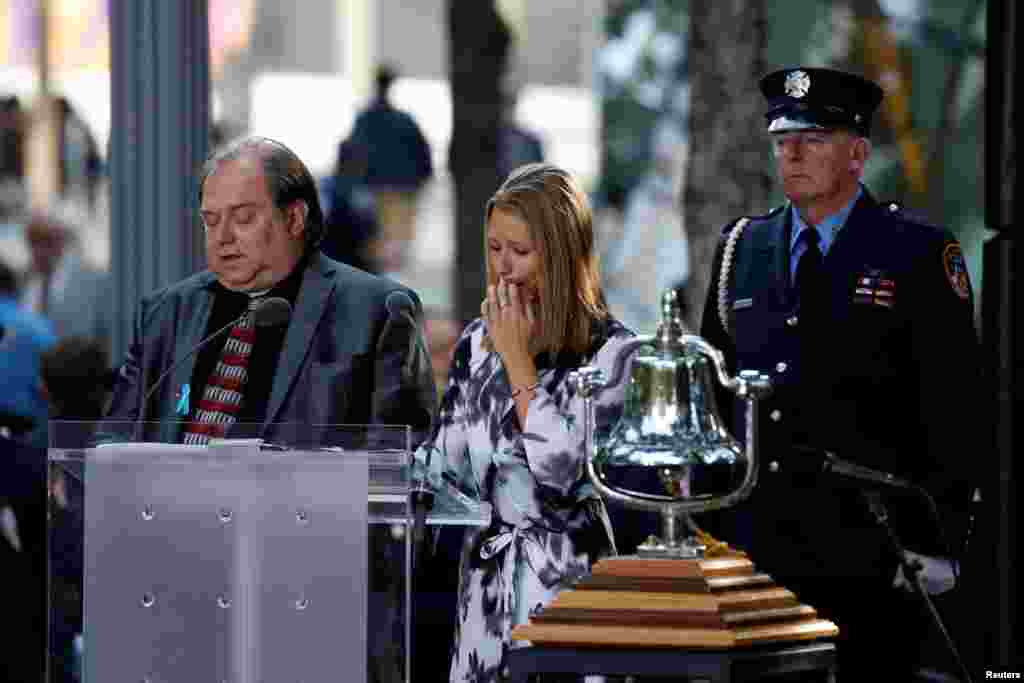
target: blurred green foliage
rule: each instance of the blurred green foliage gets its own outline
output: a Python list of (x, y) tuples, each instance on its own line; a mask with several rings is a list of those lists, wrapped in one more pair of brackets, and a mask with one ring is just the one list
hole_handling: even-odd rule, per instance
[[(880, 113), (873, 128), (874, 152), (866, 172), (866, 182), (878, 199), (899, 201), (954, 231), (963, 243), (975, 289), (981, 285), (981, 245), (988, 234), (984, 225), (984, 142), (985, 4), (984, 0), (880, 0), (878, 4), (855, 0), (861, 10), (872, 6), (883, 13), (887, 36), (895, 45), (899, 67), (909, 87), (911, 134), (926, 161), (942, 146), (942, 173), (928, 176), (939, 181), (919, 197), (912, 192), (894, 132)], [(650, 132), (661, 116), (680, 116), (686, 130), (686, 35), (688, 31), (688, 0), (620, 0), (609, 3), (606, 21), (607, 42), (597, 60), (601, 87), (603, 139), (600, 200), (620, 206), (650, 163)], [(764, 56), (765, 72), (788, 65), (843, 66), (869, 73), (851, 3), (825, 0), (788, 0), (784, 2), (766, 2), (768, 41)], [(947, 97), (953, 97), (952, 121), (943, 131), (943, 107)], [(947, 91), (951, 71), (962, 70), (953, 95)], [(681, 48), (675, 53), (665, 48), (667, 35), (675, 35)]]

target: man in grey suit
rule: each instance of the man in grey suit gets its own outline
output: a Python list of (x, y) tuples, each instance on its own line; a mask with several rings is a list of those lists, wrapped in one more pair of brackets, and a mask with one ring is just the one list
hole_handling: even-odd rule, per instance
[[(421, 331), (421, 306), (415, 293), (393, 282), (331, 260), (318, 250), (325, 228), (314, 179), (302, 161), (287, 146), (263, 137), (246, 137), (216, 150), (204, 165), (199, 188), (200, 210), (206, 237), (207, 270), (143, 298), (135, 320), (132, 344), (117, 379), (108, 419), (146, 423), (141, 435), (147, 440), (188, 441), (190, 433), (203, 433), (204, 414), (227, 410), (230, 424), (254, 426), (250, 431), (230, 430), (226, 434), (287, 440), (317, 424), (410, 424), (416, 436), (424, 436), (431, 424), (437, 402), (430, 362)], [(226, 332), (252, 305), (253, 297), (284, 299), (291, 305), (291, 315), (257, 323), (248, 333)], [(225, 351), (243, 344), (247, 354), (242, 385), (217, 385), (238, 391), (223, 406), (223, 388), (212, 393), (206, 388), (239, 372), (225, 367)], [(301, 432), (284, 432), (286, 423), (300, 426)]]

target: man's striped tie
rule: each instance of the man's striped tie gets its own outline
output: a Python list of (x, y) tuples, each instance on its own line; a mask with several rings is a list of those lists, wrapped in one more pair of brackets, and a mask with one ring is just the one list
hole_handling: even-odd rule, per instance
[(247, 366), (255, 339), (255, 330), (253, 310), (259, 298), (251, 298), (247, 312), (232, 329), (224, 345), (217, 363), (208, 380), (202, 396), (185, 431), (184, 444), (203, 445), (211, 439), (224, 437), (233, 423), (242, 404), (247, 377)]

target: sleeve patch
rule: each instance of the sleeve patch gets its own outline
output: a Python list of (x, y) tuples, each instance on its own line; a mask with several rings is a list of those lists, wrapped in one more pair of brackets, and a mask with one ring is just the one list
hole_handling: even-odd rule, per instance
[(971, 288), (965, 260), (960, 245), (954, 242), (947, 244), (943, 252), (943, 263), (946, 276), (956, 294), (963, 299), (969, 299)]

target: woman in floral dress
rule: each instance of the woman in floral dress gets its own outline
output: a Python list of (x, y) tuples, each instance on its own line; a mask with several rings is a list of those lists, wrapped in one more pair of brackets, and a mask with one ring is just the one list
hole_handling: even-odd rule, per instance
[(486, 206), (488, 295), (482, 306), (482, 316), (468, 325), (456, 344), (438, 424), (416, 458), (465, 493), (493, 505), (493, 524), (467, 533), (461, 554), (455, 638), (450, 681), (495, 682), (507, 677), (507, 649), (525, 644), (510, 639), (510, 631), (588, 570), (596, 558), (616, 552), (607, 511), (585, 475), (583, 403), (568, 385), (569, 373), (585, 364), (603, 369), (608, 385), (596, 395), (597, 432), (606, 434), (620, 417), (629, 371), (633, 334), (609, 315), (600, 286), (589, 203), (574, 179), (567, 172), (548, 164), (530, 164), (514, 171)]

